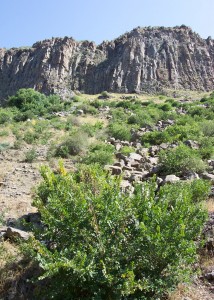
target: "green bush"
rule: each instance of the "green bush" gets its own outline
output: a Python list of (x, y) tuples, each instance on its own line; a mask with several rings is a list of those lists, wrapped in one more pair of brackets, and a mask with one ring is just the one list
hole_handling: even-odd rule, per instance
[(111, 108), (112, 121), (115, 122), (126, 122), (128, 117), (128, 115), (124, 110), (123, 108), (113, 108), (112, 110)]
[(83, 98), (81, 96), (77, 95), (73, 96), (71, 100), (73, 100), (73, 102), (79, 102), (83, 101)]
[(141, 141), (143, 144), (148, 143), (152, 145), (154, 145), (169, 142), (171, 143), (180, 141), (183, 142), (188, 139), (198, 140), (202, 135), (202, 133), (199, 126), (197, 122), (194, 121), (193, 123), (184, 125), (180, 125), (174, 124), (176, 125), (168, 126), (165, 130), (161, 131), (154, 131), (145, 133), (141, 138)]
[(159, 108), (164, 111), (170, 111), (172, 108), (170, 104), (171, 103), (166, 103), (159, 105)]
[(25, 89), (23, 88), (16, 92), (17, 93), (13, 96), (9, 97), (8, 102), (8, 106), (17, 107), (20, 111), (20, 113), (15, 116), (15, 120), (17, 121), (21, 121), (25, 120), (29, 118), (31, 119), (34, 115), (43, 115), (47, 113), (54, 112), (63, 109), (64, 105), (64, 103), (60, 100), (59, 96), (55, 95), (46, 96), (43, 94), (38, 92), (33, 89)]
[(114, 139), (125, 140), (130, 141), (131, 137), (130, 129), (126, 124), (116, 123), (117, 122), (109, 124), (108, 133), (110, 136), (116, 138)]
[(70, 136), (68, 137), (57, 147), (55, 155), (58, 156), (66, 158), (70, 156), (68, 155), (77, 155), (86, 150), (86, 148), (88, 144), (88, 136), (83, 132), (75, 132)]
[(140, 126), (141, 127), (147, 125), (151, 125), (155, 122), (151, 119), (153, 118), (146, 112), (137, 111), (135, 114), (133, 114), (128, 118), (127, 123), (130, 124), (135, 124)]
[(107, 99), (110, 98), (110, 94), (106, 91), (103, 91), (101, 94), (101, 96)]
[[(83, 166), (75, 173), (67, 173), (60, 165), (60, 174), (55, 174), (46, 167), (42, 167), (42, 175), (44, 180), (38, 188), (37, 196), (34, 203), (41, 214), (42, 221), (45, 225), (37, 234), (37, 240), (32, 240), (28, 247), (44, 272), (41, 278), (49, 279), (49, 289), (43, 289), (45, 297), (49, 299), (67, 299), (84, 300), (101, 299), (106, 300), (127, 299), (158, 299), (179, 282), (188, 276), (190, 270), (189, 265), (196, 260), (196, 245), (195, 240), (199, 235), (205, 220), (206, 214), (199, 203), (194, 203), (192, 191), (188, 184), (164, 185), (157, 194), (155, 180), (136, 187), (135, 192), (132, 197), (120, 192), (120, 178), (111, 176), (97, 167), (87, 167)], [(52, 246), (47, 248), (43, 241)]]
[(12, 148), (17, 150), (22, 148), (23, 144), (23, 140), (19, 139), (18, 139), (14, 142), (13, 146), (14, 147)]
[(98, 121), (93, 125), (92, 125), (88, 123), (82, 124), (80, 128), (82, 132), (85, 132), (88, 136), (93, 137), (96, 133), (98, 131), (103, 128), (103, 123)]
[(125, 155), (130, 155), (128, 154), (132, 153), (136, 151), (134, 147), (128, 146), (124, 146), (120, 149), (120, 153), (124, 154)]
[(31, 144), (35, 143), (35, 141), (39, 138), (39, 134), (33, 131), (26, 131), (24, 135), (23, 139), (26, 143)]
[(156, 145), (160, 145), (162, 143), (171, 142), (172, 138), (171, 137), (166, 130), (162, 131), (159, 131), (155, 130), (157, 131), (148, 132), (144, 134), (141, 138), (141, 142), (143, 145), (147, 144)]
[(211, 159), (213, 157), (214, 153), (214, 136), (212, 137), (204, 137), (201, 139), (200, 140), (200, 145), (199, 152), (202, 158), (205, 159)]
[(111, 145), (110, 145), (103, 143), (97, 143), (99, 144), (92, 145), (88, 154), (83, 160), (83, 163), (88, 164), (94, 164), (96, 163), (100, 165), (100, 166), (104, 166), (113, 162), (113, 157), (114, 147)]
[(96, 115), (98, 112), (98, 111), (95, 107), (88, 104), (83, 104), (78, 107), (79, 110), (83, 110), (83, 111), (86, 115), (87, 113), (92, 115)]
[(205, 121), (200, 124), (201, 125), (201, 129), (204, 135), (205, 136), (210, 137), (214, 137), (214, 121), (208, 120), (209, 121)]
[(11, 116), (8, 112), (1, 110), (0, 113), (0, 124), (3, 124), (10, 121), (11, 120)]
[(190, 148), (189, 147), (182, 144), (178, 146), (178, 147), (164, 151), (161, 151), (159, 155), (159, 161), (162, 167), (161, 168), (162, 172), (166, 174), (174, 174), (181, 175), (186, 173), (190, 171), (200, 173), (206, 170), (206, 165), (201, 158), (198, 151)]
[(9, 131), (5, 129), (3, 130), (1, 130), (0, 133), (0, 137), (7, 136), (9, 136)]
[(25, 153), (25, 161), (31, 163), (35, 160), (36, 160), (37, 156), (38, 156), (36, 151), (34, 148), (29, 150)]

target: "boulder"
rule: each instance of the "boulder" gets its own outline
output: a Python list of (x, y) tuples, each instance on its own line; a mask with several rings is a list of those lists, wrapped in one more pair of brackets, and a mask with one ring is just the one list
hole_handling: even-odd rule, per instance
[(120, 187), (121, 185), (121, 190), (124, 192), (128, 192), (133, 193), (134, 189), (134, 188), (131, 183), (127, 180), (122, 180), (121, 183)]
[(140, 162), (142, 160), (142, 156), (140, 154), (133, 152), (134, 153), (130, 153), (128, 157), (130, 160), (134, 160)]
[(21, 230), (11, 227), (7, 227), (7, 229), (5, 233), (5, 238), (7, 238), (13, 240), (19, 239), (28, 240), (31, 236), (32, 238), (32, 233), (31, 233)]
[(213, 184), (214, 182), (214, 174), (210, 174), (210, 173), (205, 172), (204, 173), (203, 172), (201, 176), (203, 179), (207, 179), (210, 180)]
[(174, 183), (180, 180), (180, 178), (175, 175), (171, 174), (173, 175), (168, 175), (164, 178), (163, 183), (164, 184), (169, 183), (171, 183), (169, 184)]
[(158, 151), (159, 153), (160, 147), (156, 145), (155, 146), (151, 146), (148, 151), (150, 152), (148, 153), (152, 156), (153, 156), (157, 155)]
[(115, 147), (116, 151), (119, 151), (122, 147), (121, 143), (115, 143)]
[(111, 165), (107, 165), (103, 168), (106, 170), (111, 171), (112, 175), (120, 175), (122, 172), (122, 168), (118, 166)]
[(83, 115), (84, 113), (84, 111), (80, 109), (78, 110), (77, 111), (77, 115)]
[(185, 174), (184, 179), (187, 180), (192, 180), (199, 179), (199, 175), (195, 172), (189, 172)]
[(119, 152), (115, 154), (115, 155), (117, 159), (126, 161), (127, 158), (128, 157), (123, 154)]
[(183, 143), (192, 149), (199, 149), (199, 143), (196, 141), (191, 140), (187, 140)]
[(114, 167), (115, 166), (123, 168), (125, 166), (125, 162), (122, 160), (119, 161), (114, 163)]

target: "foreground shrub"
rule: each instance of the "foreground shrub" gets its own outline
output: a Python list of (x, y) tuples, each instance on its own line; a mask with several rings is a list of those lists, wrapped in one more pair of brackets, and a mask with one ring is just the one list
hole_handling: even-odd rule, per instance
[(67, 173), (61, 165), (59, 174), (55, 174), (47, 167), (42, 168), (43, 181), (38, 189), (36, 198), (34, 203), (41, 214), (42, 221), (45, 225), (35, 240), (31, 241), (30, 249), (43, 270), (43, 278), (48, 278), (50, 283), (49, 289), (44, 291), (47, 299), (105, 299), (117, 300), (124, 299), (157, 299), (189, 274), (188, 265), (194, 262), (196, 255), (196, 245), (194, 241), (200, 233), (206, 214), (199, 203), (194, 202), (192, 190), (188, 184), (164, 185), (157, 194), (155, 181), (136, 186), (135, 193), (131, 197), (120, 192), (120, 178), (111, 176), (97, 167), (87, 167), (82, 165), (76, 173)]

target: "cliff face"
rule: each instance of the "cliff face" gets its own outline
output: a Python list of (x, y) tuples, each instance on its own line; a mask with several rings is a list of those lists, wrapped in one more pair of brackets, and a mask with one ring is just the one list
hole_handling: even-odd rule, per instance
[(166, 88), (200, 90), (214, 90), (214, 41), (210, 38), (205, 40), (186, 26), (171, 28), (158, 27), (152, 28), (137, 28), (113, 41), (105, 42), (98, 46), (89, 41), (78, 42), (70, 38), (54, 38), (36, 43), (30, 48), (13, 48), (9, 50), (0, 49), (0, 100), (14, 93), (20, 88), (26, 88), (30, 87), (47, 94), (55, 92), (64, 97), (69, 96), (73, 90), (80, 90), (86, 93), (98, 93), (104, 90), (115, 92), (128, 92), (141, 91), (154, 92)]

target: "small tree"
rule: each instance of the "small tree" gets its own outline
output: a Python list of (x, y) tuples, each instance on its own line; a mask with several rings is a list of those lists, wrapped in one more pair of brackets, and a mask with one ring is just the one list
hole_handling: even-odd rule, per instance
[[(36, 252), (36, 258), (44, 271), (42, 278), (50, 278), (50, 286), (48, 297), (55, 299), (116, 299), (157, 299), (172, 287), (188, 273), (188, 265), (196, 259), (196, 246), (194, 240), (198, 237), (206, 215), (198, 202), (194, 203), (192, 188), (189, 184), (165, 185), (157, 194), (155, 181), (136, 186), (134, 194), (130, 196), (120, 191), (120, 178), (111, 176), (96, 166), (92, 167), (83, 166), (75, 173), (67, 173), (61, 165), (59, 174), (55, 174), (47, 167), (42, 168), (43, 183), (39, 186), (35, 203), (42, 216), (42, 220), (45, 226), (38, 236), (39, 241), (33, 240), (31, 246)], [(49, 247), (44, 246), (45, 240)], [(40, 238), (44, 242), (39, 242)]]

